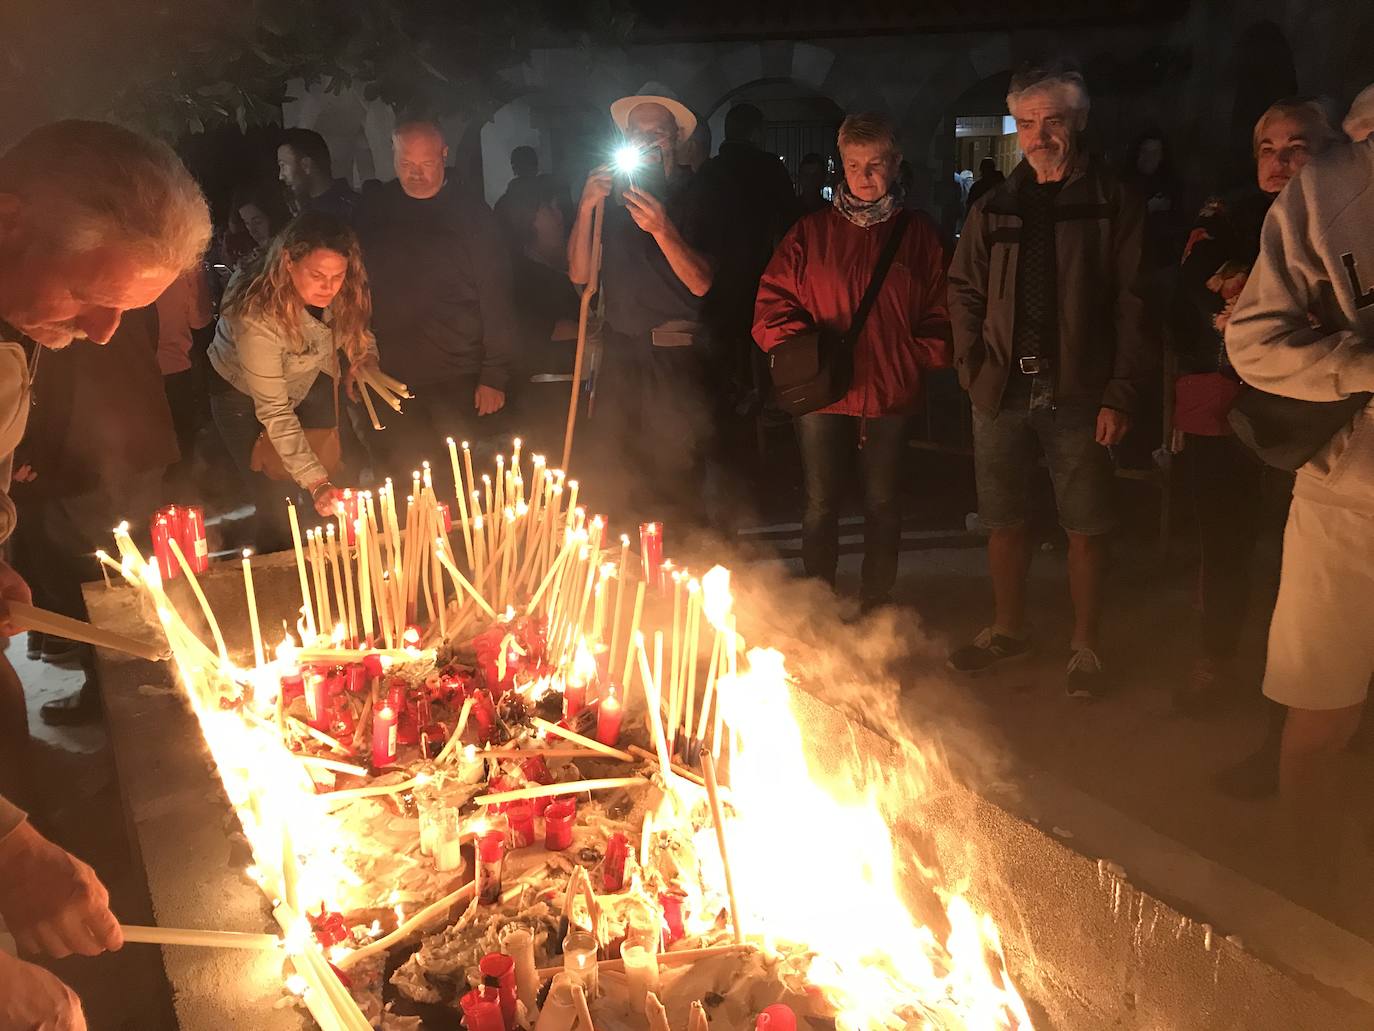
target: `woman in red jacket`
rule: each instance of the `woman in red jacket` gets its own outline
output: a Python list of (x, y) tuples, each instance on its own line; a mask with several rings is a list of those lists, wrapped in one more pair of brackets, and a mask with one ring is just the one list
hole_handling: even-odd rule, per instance
[(865, 530), (861, 599), (865, 611), (888, 601), (895, 581), (901, 526), (899, 474), (906, 443), (907, 418), (917, 404), (923, 371), (950, 364), (950, 339), (943, 254), (935, 229), (923, 216), (905, 213), (896, 174), (901, 158), (892, 124), (880, 114), (861, 114), (845, 118), (837, 138), (844, 174), (831, 206), (803, 217), (783, 239), (765, 271), (757, 295), (753, 334), (765, 352), (797, 333), (817, 327), (843, 332), (849, 328), (884, 244), (902, 217), (908, 221), (888, 275), (854, 346), (854, 376), (849, 392), (834, 405), (795, 419), (805, 478), (806, 507), (803, 519), (803, 560), (806, 573), (834, 585), (838, 556), (838, 524), (849, 470), (857, 464), (863, 479)]

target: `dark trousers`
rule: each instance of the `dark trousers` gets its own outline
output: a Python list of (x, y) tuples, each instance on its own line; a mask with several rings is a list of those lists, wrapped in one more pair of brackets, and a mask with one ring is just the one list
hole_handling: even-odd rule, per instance
[[(261, 553), (281, 551), (292, 547), (286, 503), (288, 497), (296, 501), (304, 519), (313, 523), (313, 504), (293, 481), (275, 481), (251, 469), (252, 450), (263, 428), (256, 416), (252, 398), (224, 384), (225, 388), (211, 394), (210, 403), (214, 422), (256, 511), (255, 536), (256, 549)], [(303, 428), (326, 428), (335, 425), (333, 379), (322, 372), (295, 410)]]
[(647, 335), (641, 339), (608, 332), (597, 376), (594, 409), (574, 466), (597, 471), (587, 478), (599, 509), (624, 514), (627, 522), (650, 519), (690, 525), (701, 524), (704, 512), (703, 489), (705, 463), (710, 445), (712, 414), (705, 387), (703, 354), (699, 347), (653, 347)]
[(896, 580), (901, 531), (900, 477), (906, 447), (908, 418), (900, 415), (866, 420), (866, 441), (859, 447), (860, 418), (849, 416), (813, 413), (793, 419), (802, 458), (806, 498), (802, 524), (803, 561), (806, 574), (834, 585), (839, 554), (839, 522), (852, 472), (856, 466), (862, 482), (864, 522), (864, 555), (862, 567), (861, 598), (867, 602), (881, 602), (890, 595)]
[(1202, 653), (1213, 660), (1228, 661), (1234, 657), (1251, 593), (1253, 560), (1259, 531), (1264, 467), (1251, 451), (1234, 437), (1199, 436), (1189, 434), (1182, 454), (1198, 527), (1201, 551), (1200, 594), (1202, 613), (1200, 631)]
[(457, 443), (467, 439), (474, 445), (474, 472), (479, 478), (483, 472), (494, 475), (494, 467), (488, 469), (485, 462), (477, 460), (479, 436), (497, 434), (504, 423), (502, 411), (486, 417), (478, 417), (474, 399), (480, 376), (474, 373), (433, 384), (410, 385), (414, 398), (402, 401), (402, 412), (396, 413), (372, 398), (385, 429), (379, 433), (369, 427), (368, 447), (378, 468), (373, 471), (379, 477), (390, 476), (397, 485), (408, 485), (413, 471), (421, 469), (421, 461), (429, 460), (438, 496), (452, 498), (451, 467), (447, 452), (446, 438), (453, 437)]

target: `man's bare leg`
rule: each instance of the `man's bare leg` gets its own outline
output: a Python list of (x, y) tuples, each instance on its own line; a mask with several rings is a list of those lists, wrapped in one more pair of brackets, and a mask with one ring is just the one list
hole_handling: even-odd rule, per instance
[(1068, 570), (1071, 596), (1076, 619), (1070, 647), (1076, 651), (1081, 648), (1097, 648), (1098, 626), (1101, 607), (1101, 599), (1106, 557), (1105, 537), (1101, 535), (1088, 536), (1069, 532), (1068, 537)]
[(998, 632), (1012, 636), (1024, 636), (1026, 584), (1031, 558), (1028, 532), (1024, 523), (1014, 526), (990, 530), (988, 552), (995, 607), (995, 627)]

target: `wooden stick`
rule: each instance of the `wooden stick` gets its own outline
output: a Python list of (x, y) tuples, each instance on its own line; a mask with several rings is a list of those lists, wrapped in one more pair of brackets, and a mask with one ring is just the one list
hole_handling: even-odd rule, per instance
[(344, 956), (333, 965), (345, 972), (363, 960), (386, 951), (429, 923), (456, 904), (471, 896), (475, 889), (475, 880), (468, 883), (421, 910), (389, 934)]
[(604, 201), (597, 203), (593, 210), (590, 230), (591, 248), (589, 277), (580, 300), (578, 320), (578, 333), (574, 359), (574, 364), (561, 465), (565, 469), (569, 467), (576, 423), (580, 403), (582, 371), (587, 341), (591, 305), (598, 288)]
[(651, 782), (643, 777), (602, 778), (544, 785), (534, 785), (521, 789), (478, 796), (472, 799), (473, 804), (484, 806), (528, 799), (611, 789), (647, 786)]
[(736, 943), (743, 943), (743, 936), (739, 910), (732, 875), (723, 819), (723, 810), (720, 802), (714, 757), (708, 752), (703, 752), (702, 757), (706, 783), (706, 789), (716, 833), (717, 842), (723, 866), (731, 914), (733, 932)]
[(585, 749), (613, 758), (629, 762), (633, 762), (633, 757), (625, 751), (606, 745), (558, 725), (538, 717), (533, 717), (532, 721), (534, 725), (549, 733), (575, 743)]
[(16, 626), (46, 634), (117, 651), (153, 661), (160, 661), (167, 651), (163, 645), (142, 641), (21, 602), (10, 600), (8, 604), (10, 615)]
[(171, 928), (120, 924), (125, 943), (136, 943), (272, 951), (284, 947), (284, 939), (273, 934)]

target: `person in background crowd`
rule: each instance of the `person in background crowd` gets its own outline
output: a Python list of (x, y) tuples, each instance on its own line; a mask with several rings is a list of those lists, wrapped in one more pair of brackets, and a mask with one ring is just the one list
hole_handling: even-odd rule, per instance
[(294, 213), (322, 212), (345, 222), (351, 221), (359, 197), (343, 179), (335, 179), (332, 175), (332, 158), (326, 142), (318, 132), (302, 128), (286, 129), (276, 153), (280, 179), (290, 192)]
[(905, 211), (896, 177), (900, 156), (891, 122), (877, 114), (859, 114), (844, 119), (837, 139), (844, 172), (833, 207), (803, 217), (784, 238), (762, 276), (755, 309), (754, 338), (766, 352), (798, 333), (814, 328), (847, 333), (884, 245), (894, 232), (903, 232), (890, 272), (854, 345), (854, 378), (846, 395), (832, 406), (795, 418), (805, 478), (806, 504), (803, 520), (803, 561), (806, 573), (834, 586), (839, 554), (839, 523), (849, 471), (857, 466), (862, 474), (865, 523), (861, 599), (864, 611), (889, 602), (896, 578), (901, 530), (901, 474), (907, 441), (907, 418), (917, 402), (925, 371), (949, 365), (950, 343), (943, 252), (936, 231), (924, 216)]
[[(1287, 709), (1279, 753), (1279, 795), (1291, 823), (1289, 845), (1312, 870), (1311, 883), (1340, 891), (1341, 829), (1355, 785), (1340, 756), (1358, 729), (1374, 666), (1374, 636), (1369, 633), (1368, 614), (1374, 573), (1374, 408), (1367, 399), (1374, 390), (1374, 158), (1374, 139), (1331, 147), (1292, 177), (1271, 205), (1261, 233), (1259, 255), (1225, 328), (1227, 353), (1241, 379), (1260, 390), (1308, 402), (1346, 402), (1354, 414), (1298, 472), (1284, 537), (1280, 587), (1269, 631), (1264, 694)], [(1354, 876), (1366, 879), (1363, 865)]]
[(828, 178), (827, 163), (823, 155), (812, 152), (803, 156), (798, 167), (796, 190), (802, 213), (809, 213), (828, 208), (831, 202), (823, 194)]
[(256, 506), (257, 548), (263, 553), (291, 547), (282, 487), (252, 467), (255, 447), (261, 435), (276, 452), (286, 473), (310, 498), (319, 516), (333, 516), (341, 492), (303, 430), (337, 428), (339, 388), (352, 395), (356, 388), (339, 363), (338, 352), (343, 350), (350, 367), (376, 362), (376, 348), (369, 326), (371, 307), (368, 280), (355, 234), (347, 225), (330, 214), (310, 213), (296, 217), (270, 244), (260, 263), (232, 280), (226, 292), (209, 359), (221, 382), (211, 395), (211, 410), (220, 435)]
[(988, 156), (980, 160), (978, 175), (968, 194), (966, 210), (971, 210), (975, 203), (985, 194), (1005, 181), (1005, 175), (998, 169), (995, 158)]
[[(101, 577), (95, 550), (110, 547), (110, 528), (126, 518), (140, 527), (160, 504), (164, 473), (178, 459), (178, 443), (161, 373), (160, 319), (155, 306), (128, 312), (105, 347), (73, 346), (43, 357), (34, 371), (29, 429), (15, 454), (14, 498), (20, 519), (13, 538), (16, 567), (30, 584), (36, 605), (80, 620), (88, 619), (80, 585)], [(60, 663), (67, 657), (85, 669), (87, 680), (78, 692), (44, 704), (39, 712), (46, 724), (73, 725), (97, 720), (101, 714), (90, 647), (30, 633), (29, 657)]]
[(539, 160), (537, 151), (531, 146), (519, 146), (512, 150), (510, 156), (510, 166), (515, 180), (536, 178), (539, 173)]
[[(483, 434), (484, 420), (504, 408), (520, 330), (513, 293), (510, 256), (496, 219), (485, 204), (446, 179), (448, 148), (438, 126), (428, 121), (400, 123), (393, 136), (397, 181), (387, 184), (359, 211), (357, 224), (373, 292), (373, 322), (384, 371), (408, 385), (415, 398), (404, 403), (404, 412), (387, 415), (387, 432), (374, 440), (394, 476), (405, 477), (448, 436), (475, 439)], [(434, 467), (437, 479), (444, 464)]]
[(1181, 208), (1181, 184), (1173, 167), (1166, 141), (1161, 133), (1152, 130), (1141, 134), (1129, 150), (1122, 177), (1125, 183), (1144, 200), (1146, 209), (1145, 240), (1147, 266), (1153, 269), (1173, 265), (1181, 248), (1184, 225)]
[(255, 263), (260, 257), (270, 240), (282, 230), (290, 220), (291, 214), (279, 182), (269, 181), (244, 184), (235, 189), (231, 201), (224, 242), (224, 255), (232, 273)]
[[(1210, 712), (1235, 692), (1233, 663), (1250, 596), (1252, 563), (1259, 530), (1264, 466), (1232, 433), (1226, 416), (1243, 387), (1225, 352), (1224, 331), (1259, 251), (1261, 225), (1275, 197), (1310, 158), (1338, 138), (1319, 103), (1293, 99), (1276, 102), (1259, 119), (1252, 134), (1257, 184), (1236, 194), (1208, 198), (1185, 244), (1174, 299), (1170, 336), (1177, 351), (1180, 374), (1176, 384), (1175, 426), (1197, 522), (1201, 555), (1199, 649), (1187, 681), (1175, 694), (1175, 704), (1186, 713)], [(1266, 751), (1269, 759), (1255, 766), (1271, 790), (1277, 786), (1277, 732)]]
[(195, 437), (208, 412), (206, 386), (207, 351), (213, 332), (213, 311), (208, 278), (204, 267), (196, 267), (175, 280), (157, 300), (155, 306), (158, 326), (157, 361), (163, 377), (164, 391), (171, 413), (181, 460), (168, 471), (169, 480), (182, 489), (189, 488), (188, 478), (194, 455)]
[(1091, 700), (1105, 693), (1106, 677), (1099, 654), (1098, 629), (1107, 535), (1113, 525), (1111, 447), (1123, 439), (1158, 368), (1158, 344), (1147, 328), (1143, 298), (1143, 204), (1098, 162), (1083, 151), (1079, 137), (1087, 122), (1089, 98), (1079, 73), (1059, 68), (1031, 68), (1013, 75), (1007, 100), (1025, 157), (1005, 182), (988, 193), (969, 214), (949, 273), (956, 368), (973, 404), (975, 463), (980, 519), (990, 532), (989, 557), (995, 605), (995, 622), (949, 658), (950, 669), (974, 674), (1028, 655), (1032, 649), (1025, 617), (1025, 584), (1031, 559), (1030, 484), (1040, 451), (1048, 465), (1060, 521), (1069, 541), (1068, 564), (1075, 619), (1066, 674), (1068, 695)]
[(691, 169), (681, 162), (681, 150), (695, 128), (695, 115), (672, 98), (643, 95), (621, 98), (611, 106), (611, 115), (628, 143), (642, 150), (644, 166), (626, 178), (606, 165), (592, 170), (585, 183), (568, 246), (569, 275), (573, 283), (584, 286), (591, 276), (593, 212), (604, 204), (602, 276), (605, 322), (592, 433), (610, 466), (625, 466), (639, 498), (627, 498), (622, 508), (660, 520), (676, 516), (691, 524), (701, 518), (701, 476), (711, 424), (702, 381), (705, 334), (701, 320), (702, 304), (714, 281), (720, 234), (718, 204), (697, 188)]
[[(765, 124), (763, 113), (752, 104), (738, 104), (729, 109), (724, 122), (725, 138), (716, 157), (707, 162), (698, 173), (700, 189), (720, 205), (720, 258), (712, 286), (702, 307), (702, 319), (709, 331), (708, 394), (716, 404), (715, 425), (719, 447), (708, 469), (709, 490), (718, 503), (722, 494), (735, 492), (722, 481), (753, 448), (753, 422), (739, 417), (757, 413), (765, 393), (767, 374), (761, 352), (754, 346), (751, 329), (759, 280), (778, 242), (802, 212), (783, 161), (762, 149)], [(716, 503), (712, 514), (719, 521), (725, 517)]]
[(520, 203), (524, 195), (536, 189), (546, 178), (539, 175), (539, 161), (537, 151), (531, 146), (519, 146), (512, 150), (510, 156), (510, 165), (513, 175), (504, 194), (498, 199), (493, 207), (493, 211), (498, 221), (504, 224), (508, 219), (506, 208), (513, 203)]
[[(29, 417), (31, 372), (46, 350), (60, 350), (80, 338), (104, 344), (113, 335), (124, 311), (150, 305), (176, 277), (199, 262), (210, 239), (209, 212), (199, 188), (170, 148), (124, 129), (99, 122), (64, 121), (34, 129), (0, 157), (0, 543), (11, 535), (17, 519), (8, 493), (14, 456)], [(0, 796), (0, 916), (24, 953), (95, 955), (123, 944), (118, 922), (109, 909), (107, 891), (90, 867), (40, 835), (17, 806)], [(0, 1025), (83, 1028), (80, 1000), (50, 972), (0, 951)], [(0, 781), (10, 791), (27, 755), (27, 723), (22, 688), (9, 659), (0, 652)], [(7, 637), (26, 629), (8, 608), (11, 601), (30, 602), (30, 590), (13, 568), (0, 561), (0, 636)], [(86, 432), (102, 433), (106, 427), (89, 425)]]
[(521, 349), (524, 367), (532, 371), (571, 371), (569, 342), (576, 340), (579, 299), (566, 273), (567, 235), (559, 188), (549, 177), (540, 177), (532, 187), (517, 194), (502, 211), (513, 266), (514, 294), (519, 298), (518, 315), (521, 325)]

